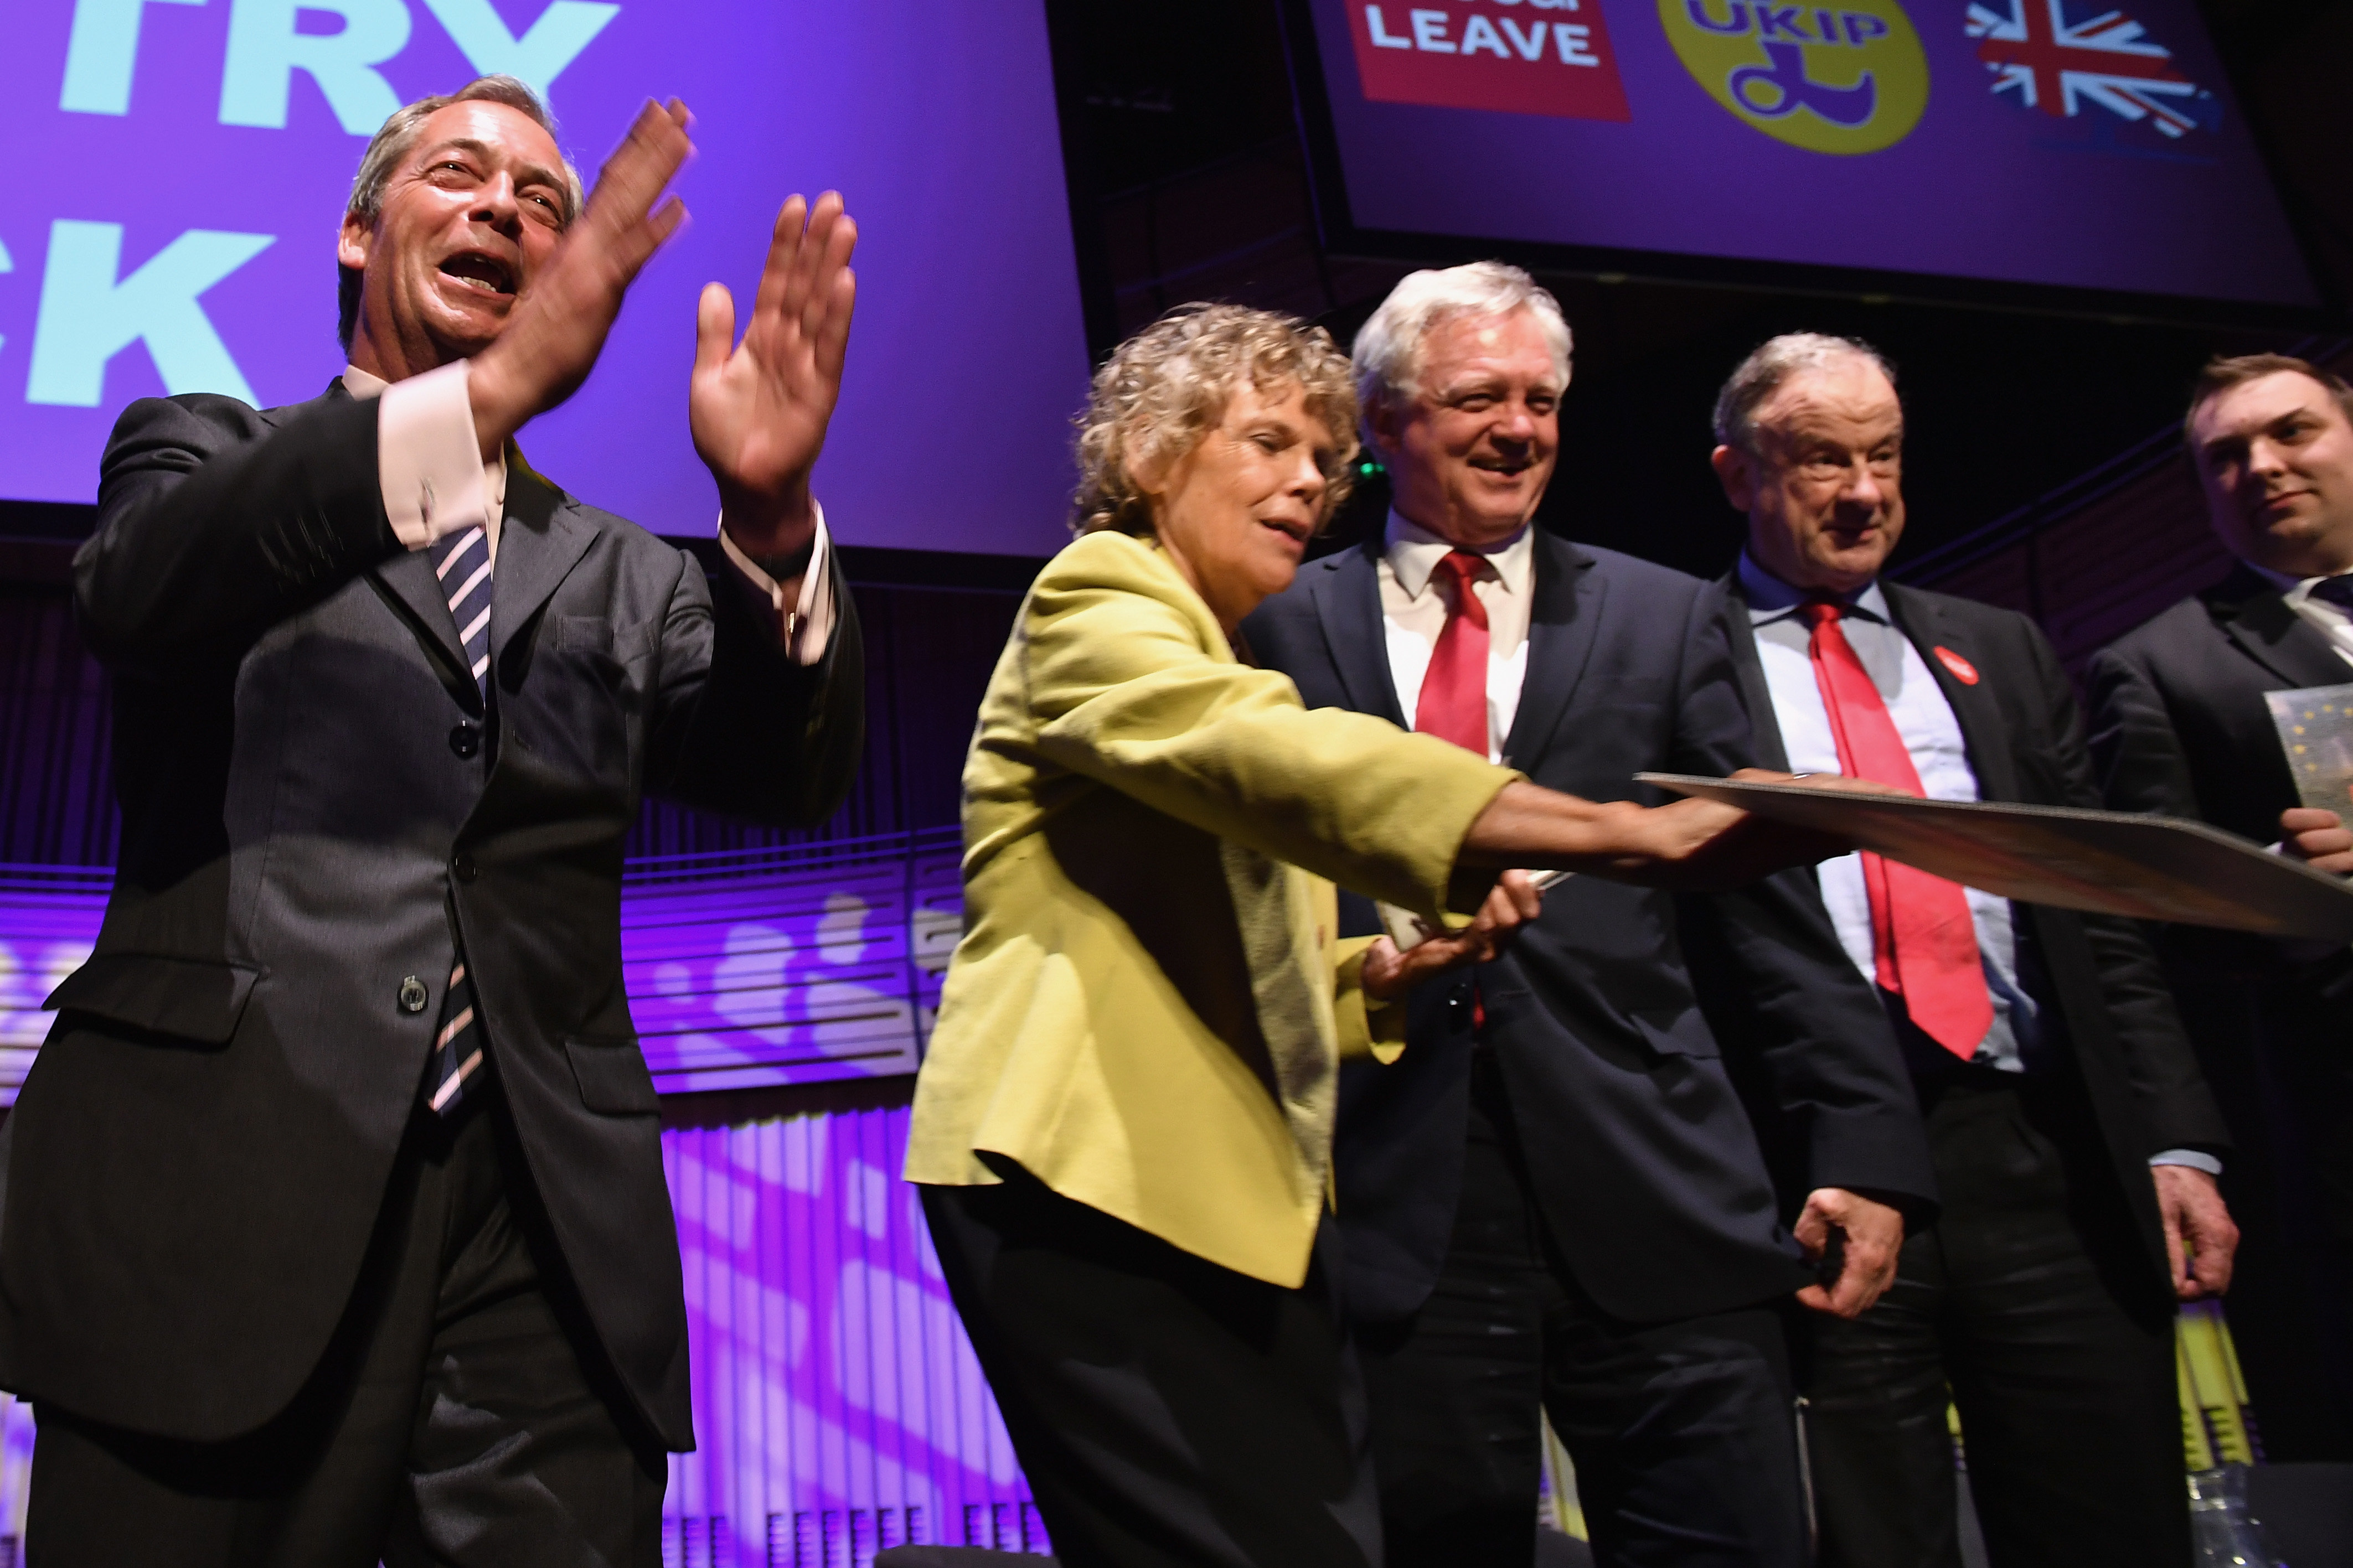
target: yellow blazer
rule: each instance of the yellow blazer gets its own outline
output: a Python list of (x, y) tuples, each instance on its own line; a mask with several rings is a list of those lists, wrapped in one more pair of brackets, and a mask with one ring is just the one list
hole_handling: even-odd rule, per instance
[(953, 1186), (998, 1182), (980, 1153), (1009, 1159), (1051, 1188), (1228, 1268), (1289, 1288), (1302, 1284), (1325, 1197), (1341, 1036), (1370, 1050), (1377, 1018), (1401, 1020), (1402, 1007), (1368, 1014), (1356, 977), (1366, 942), (1336, 941), (1334, 881), (1438, 919), (1462, 837), (1513, 773), (1450, 743), (1345, 710), (1305, 710), (1290, 679), (1240, 663), (1209, 610), (1154, 542), (1109, 531), (1083, 536), (1050, 562), (1030, 590), (987, 691), (964, 775), (965, 923), (916, 1090), (905, 1177)]

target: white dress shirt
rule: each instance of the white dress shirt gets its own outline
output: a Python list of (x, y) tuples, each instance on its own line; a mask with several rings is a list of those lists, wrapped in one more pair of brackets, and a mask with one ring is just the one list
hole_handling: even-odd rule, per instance
[[(1875, 581), (1847, 599), (1841, 629), (1881, 694), (1913, 761), (1926, 798), (1969, 803), (1980, 797), (1958, 721), (1915, 645), (1893, 623), (1883, 593)], [(1738, 570), (1760, 660), (1792, 773), (1843, 773), (1810, 654), (1810, 627), (1798, 610), (1806, 595), (1767, 573), (1744, 552)], [(1978, 1065), (2013, 1073), (2027, 1069), (2026, 1057), (2041, 1047), (2040, 1006), (2021, 985), (2013, 909), (2009, 900), (1976, 889), (1965, 889), (1993, 1009), (1993, 1021), (1973, 1058)], [(1873, 923), (1859, 854), (1825, 860), (1818, 868), (1821, 893), (1841, 945), (1867, 982), (1877, 983)], [(2219, 1174), (2220, 1161), (2200, 1151), (2175, 1149), (2151, 1156), (2150, 1164), (2184, 1164)]]
[(2248, 563), (2251, 568), (2279, 589), (2287, 607), (2324, 634), (2334, 649), (2349, 666), (2353, 666), (2353, 619), (2340, 606), (2313, 595), (2314, 586), (2327, 579), (2322, 576), (2293, 578)]
[[(1457, 546), (1391, 510), (1377, 573), (1388, 662), (1400, 710), (1409, 726), (1415, 721), (1425, 674), (1450, 610), (1449, 594), (1433, 581), (1440, 562)], [(1525, 671), (1533, 586), (1532, 528), (1525, 526), (1504, 542), (1467, 551), (1483, 557), (1484, 564), (1472, 588), (1487, 612), (1489, 640), (1487, 690), (1489, 761), (1499, 763), (1514, 718)]]
[[(481, 459), (468, 394), (470, 364), (462, 360), (394, 384), (348, 364), (341, 379), (353, 398), (379, 397), (379, 485), (394, 535), (411, 551), (423, 550), (440, 538), (480, 524), (495, 564), (507, 479), (503, 451)], [(779, 640), (796, 664), (817, 663), (830, 637), (834, 617), (828, 559), (829, 540), (819, 506), (814, 548), (789, 608), (784, 589), (745, 554), (722, 525), (721, 546), (747, 592), (765, 602)]]
[[(1840, 627), (1880, 692), (1929, 799), (1975, 803), (1979, 791), (1957, 721), (1917, 650), (1892, 622), (1883, 591), (1874, 582), (1849, 599)], [(1768, 574), (1744, 552), (1739, 570), (1761, 662), (1792, 773), (1843, 773), (1810, 651), (1811, 628), (1798, 610), (1806, 595)], [(1973, 889), (1965, 889), (1993, 1005), (1993, 1023), (1975, 1051), (1978, 1063), (2007, 1071), (2023, 1071), (2022, 1049), (2036, 1041), (2037, 1005), (2019, 984), (2017, 945), (2010, 900)], [(1842, 945), (1865, 978), (1876, 982), (1873, 921), (1859, 854), (1827, 860), (1818, 867), (1821, 893)]]

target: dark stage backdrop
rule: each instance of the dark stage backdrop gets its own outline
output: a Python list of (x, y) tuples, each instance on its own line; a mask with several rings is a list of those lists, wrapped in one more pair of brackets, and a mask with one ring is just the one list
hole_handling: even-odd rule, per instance
[[(2222, 579), (2234, 563), (2211, 531), (2203, 493), (2176, 426), (2168, 426), (2035, 501), (1908, 563), (1895, 575), (1920, 585), (2020, 610), (2042, 624), (2069, 671), (2079, 674), (2097, 650), (2177, 601)], [(2306, 355), (2342, 374), (2353, 370), (2353, 342), (2339, 339), (2299, 345)]]

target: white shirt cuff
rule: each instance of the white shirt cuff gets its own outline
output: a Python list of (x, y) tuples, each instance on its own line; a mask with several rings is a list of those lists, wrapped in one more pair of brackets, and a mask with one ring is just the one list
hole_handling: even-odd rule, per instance
[(718, 531), (723, 553), (748, 587), (768, 602), (778, 643), (792, 661), (805, 666), (818, 663), (831, 637), (835, 616), (829, 569), (829, 536), (820, 503), (812, 502), (818, 514), (812, 550), (793, 603), (787, 605), (785, 590), (743, 551), (723, 524)]
[(381, 394), (379, 415), (379, 475), (384, 505), (395, 535), (408, 550), (422, 550), (444, 535), (491, 522), (489, 495), (468, 393), (470, 363), (461, 360), (398, 382)]
[(2218, 1158), (2201, 1152), (2189, 1149), (2172, 1149), (2152, 1155), (2147, 1163), (2153, 1167), (2160, 1165), (2180, 1165), (2200, 1170), (2211, 1175), (2219, 1177), (2222, 1173), (2222, 1163)]

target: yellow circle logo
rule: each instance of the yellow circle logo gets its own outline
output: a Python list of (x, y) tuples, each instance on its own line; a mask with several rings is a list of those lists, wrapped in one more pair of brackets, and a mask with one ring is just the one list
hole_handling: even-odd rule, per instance
[(1926, 104), (1929, 75), (1919, 37), (1895, 0), (1841, 0), (1829, 7), (1761, 0), (1658, 0), (1662, 24), (1680, 59), (1697, 81), (1727, 110), (1761, 132), (1797, 147), (1825, 153), (1855, 154), (1880, 151), (1900, 142), (1917, 125)]

